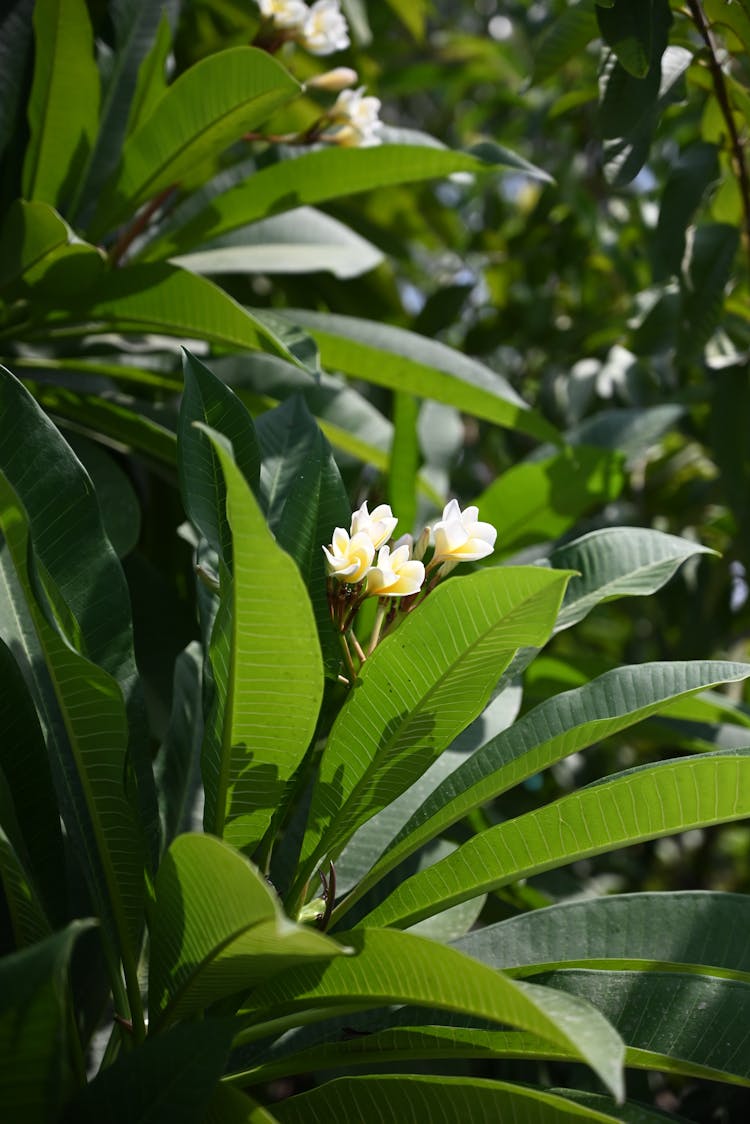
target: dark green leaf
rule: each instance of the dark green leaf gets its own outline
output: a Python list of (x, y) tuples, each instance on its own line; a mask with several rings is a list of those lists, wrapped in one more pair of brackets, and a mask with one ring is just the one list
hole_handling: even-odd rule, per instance
[(596, 18), (603, 39), (612, 50), (625, 70), (636, 78), (644, 78), (655, 61), (652, 52), (652, 22), (655, 12), (668, 7), (667, 0), (616, 0), (611, 8), (596, 8)]

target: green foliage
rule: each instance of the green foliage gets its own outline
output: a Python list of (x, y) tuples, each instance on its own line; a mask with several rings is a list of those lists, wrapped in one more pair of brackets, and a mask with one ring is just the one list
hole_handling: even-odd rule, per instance
[(305, 50), (305, 27), (282, 28), (242, 1), (16, 0), (0, 18), (0, 877), (0, 1117), (24, 1121), (233, 1122), (393, 1120), (644, 1121), (744, 1117), (748, 1103), (750, 715), (742, 700), (747, 677), (748, 405), (750, 182), (745, 126), (750, 108), (750, 15), (745, 2), (621, 0), (495, 5), (342, 3), (353, 44), (344, 57), (383, 98), (385, 119), (373, 145), (362, 118), (347, 118), (327, 58)]

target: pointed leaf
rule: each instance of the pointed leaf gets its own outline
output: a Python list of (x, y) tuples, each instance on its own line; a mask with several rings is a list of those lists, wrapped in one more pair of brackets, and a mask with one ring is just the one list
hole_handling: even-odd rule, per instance
[(92, 237), (97, 239), (107, 230), (129, 216), (142, 204), (166, 188), (178, 183), (195, 166), (208, 157), (218, 154), (248, 131), (257, 128), (280, 106), (297, 96), (301, 88), (284, 67), (266, 52), (253, 47), (234, 47), (208, 56), (184, 71), (156, 104), (152, 112), (126, 141), (117, 175), (103, 194), (92, 227)]
[(284, 917), (279, 900), (265, 878), (239, 852), (210, 835), (188, 834), (177, 837), (162, 861), (156, 880), (156, 900), (151, 931), (152, 951), (149, 991), (151, 1019), (160, 1026), (202, 1011), (216, 1000), (247, 990), (281, 972), (287, 975), (300, 963), (328, 960), (346, 953), (346, 949), (314, 929), (294, 924)]
[(127, 126), (127, 136), (134, 134), (150, 115), (167, 90), (167, 67), (172, 44), (172, 32), (166, 6), (164, 6), (155, 36), (149, 50), (139, 67), (134, 95), (130, 104)]
[(252, 490), (258, 494), (260, 466), (260, 452), (254, 426), (248, 412), (232, 390), (185, 348), (183, 361), (184, 388), (178, 423), (178, 465), (181, 494), (186, 513), (213, 550), (229, 565), (231, 558), (231, 540), (226, 514), (226, 489), (219, 461), (210, 444), (194, 425), (196, 421), (202, 422), (224, 435), (231, 443), (236, 462)]
[(359, 1124), (379, 1124), (385, 1119), (404, 1121), (439, 1121), (443, 1124), (464, 1124), (469, 1121), (512, 1121), (516, 1124), (614, 1124), (618, 1118), (572, 1102), (546, 1091), (479, 1078), (472, 1078), (388, 1075), (339, 1078), (316, 1089), (290, 1098), (275, 1107), (276, 1117), (283, 1124), (303, 1120), (312, 1124), (347, 1124), (356, 1119)]
[[(313, 204), (388, 185), (418, 182), (448, 176), (456, 172), (490, 172), (509, 163), (509, 154), (492, 153), (489, 162), (466, 153), (454, 152), (438, 146), (388, 144), (370, 148), (344, 149), (329, 147), (276, 163), (259, 171), (249, 180), (211, 200), (210, 205), (179, 229), (170, 230), (150, 243), (140, 255), (143, 259), (152, 260), (171, 256), (250, 223), (305, 204)], [(538, 169), (531, 169), (529, 173), (545, 178)]]
[(3, 257), (0, 266), (0, 286), (19, 280), (26, 274), (39, 268), (40, 264), (69, 242), (70, 230), (58, 213), (46, 203), (15, 200), (8, 209), (0, 232), (3, 248)]
[(323, 366), (369, 382), (455, 406), (463, 411), (539, 438), (557, 443), (559, 438), (552, 426), (540, 415), (528, 407), (502, 376), (483, 365), (434, 340), (394, 327), (352, 317), (338, 316), (299, 310), (285, 310), (284, 316), (307, 330), (319, 346)]
[(376, 881), (429, 841), (475, 809), (560, 760), (659, 712), (676, 699), (721, 682), (739, 681), (750, 676), (750, 665), (718, 661), (694, 661), (621, 667), (611, 671), (578, 688), (547, 699), (477, 751), (439, 784), (401, 829), (371, 872), (362, 879), (355, 892), (334, 915), (338, 919)]
[(617, 1097), (621, 1094), (622, 1045), (603, 1019), (588, 1021), (592, 1010), (560, 1004), (550, 990), (512, 981), (447, 947), (410, 934), (370, 929), (345, 935), (358, 955), (334, 960), (323, 966), (294, 968), (256, 989), (238, 1016), (252, 1025), (238, 1036), (239, 1043), (263, 1036), (265, 1020), (280, 1021), (280, 1016), (318, 1009), (322, 1018), (326, 1008), (364, 1009), (399, 1003), (411, 1003), (457, 1011), (533, 1031), (552, 1042), (573, 1050), (579, 1058), (592, 1067)]
[(580, 859), (650, 839), (716, 823), (728, 822), (750, 816), (750, 750), (706, 754), (696, 758), (667, 761), (625, 772), (571, 794), (540, 809), (491, 828), (464, 844), (452, 855), (406, 881), (366, 919), (369, 924), (407, 926), (468, 898)]
[(25, 198), (43, 201), (54, 205), (63, 204), (73, 188), (96, 135), (99, 103), (99, 75), (94, 56), (94, 40), (85, 0), (36, 0), (34, 7), (34, 27), (36, 43), (34, 76), (29, 105), (30, 138), (23, 168), (22, 192)]
[(633, 967), (646, 960), (668, 964), (673, 971), (688, 967), (715, 975), (731, 975), (750, 984), (750, 950), (746, 941), (750, 923), (750, 898), (740, 894), (700, 891), (665, 892), (618, 895), (576, 902), (565, 902), (517, 916), (466, 935), (454, 942), (454, 947), (492, 967), (522, 975), (565, 966), (606, 966), (608, 961), (626, 961)]
[(219, 737), (210, 737), (204, 749), (205, 827), (250, 853), (263, 836), (293, 774), (304, 755), (314, 731), (323, 691), (323, 667), (313, 612), (302, 580), (294, 562), (275, 542), (248, 485), (219, 434), (201, 425), (214, 447), (224, 474), (228, 498), (227, 513), (232, 535), (234, 569), (228, 588), (222, 588), (222, 604), (212, 661), (214, 679), (221, 679), (226, 696)]
[(568, 576), (536, 567), (502, 567), (451, 580), (437, 588), (374, 652), (363, 667), (361, 681), (339, 713), (323, 755), (312, 802), (297, 890), (308, 880), (319, 858), (334, 859), (357, 828), (406, 790), (485, 706), (496, 683), (518, 647), (546, 641)]

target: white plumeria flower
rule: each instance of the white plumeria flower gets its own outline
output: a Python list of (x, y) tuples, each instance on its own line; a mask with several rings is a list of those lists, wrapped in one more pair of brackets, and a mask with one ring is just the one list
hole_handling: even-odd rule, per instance
[(372, 542), (375, 551), (384, 545), (391, 537), (398, 522), (397, 518), (393, 516), (391, 508), (388, 504), (382, 504), (375, 508), (371, 514), (368, 510), (368, 504), (366, 500), (357, 511), (353, 513), (351, 523), (351, 532), (352, 536), (362, 533), (367, 535)]
[(340, 9), (340, 0), (316, 0), (308, 12), (302, 27), (300, 41), (305, 48), (315, 55), (324, 56), (346, 48), (350, 45), (347, 23)]
[(372, 96), (364, 96), (364, 86), (356, 90), (343, 90), (339, 95), (330, 112), (330, 117), (341, 126), (330, 138), (337, 144), (344, 147), (369, 147), (381, 144), (381, 140), (378, 134), (382, 124), (379, 118), (381, 100)]
[(435, 548), (432, 562), (451, 562), (476, 561), (489, 555), (493, 551), (497, 535), (495, 527), (488, 523), (478, 521), (478, 508), (474, 506), (467, 507), (462, 513), (457, 500), (453, 499), (444, 508), (442, 519), (433, 526)]
[(309, 15), (309, 10), (305, 0), (257, 0), (263, 17), (272, 21), (275, 27), (282, 29), (291, 29), (302, 28)]
[(352, 584), (360, 582), (366, 575), (374, 559), (375, 549), (371, 538), (364, 532), (355, 533), (350, 537), (344, 528), (336, 528), (333, 534), (331, 546), (322, 548), (325, 554), (329, 574), (342, 581)]
[(425, 569), (422, 562), (409, 559), (409, 545), (400, 546), (391, 553), (389, 545), (383, 545), (378, 553), (377, 564), (367, 573), (367, 595), (385, 597), (405, 596), (417, 593), (423, 584), (425, 576)]

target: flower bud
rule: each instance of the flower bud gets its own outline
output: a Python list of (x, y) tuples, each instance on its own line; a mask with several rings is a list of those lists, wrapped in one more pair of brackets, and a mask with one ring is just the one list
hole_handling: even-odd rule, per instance
[(347, 67), (338, 67), (309, 79), (304, 85), (309, 89), (317, 89), (333, 93), (337, 93), (356, 84), (358, 80), (358, 74), (354, 69)]

